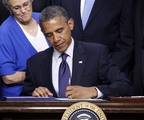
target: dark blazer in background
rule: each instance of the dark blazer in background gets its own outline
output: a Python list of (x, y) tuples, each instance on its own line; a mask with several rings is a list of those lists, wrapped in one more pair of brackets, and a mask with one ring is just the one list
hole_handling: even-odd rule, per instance
[(44, 8), (50, 5), (52, 5), (52, 0), (34, 0), (33, 3), (33, 11), (37, 12), (41, 12)]
[(135, 85), (134, 83), (136, 90), (136, 94), (139, 95), (144, 95), (144, 0), (137, 0), (136, 3), (135, 19), (135, 66), (134, 77), (134, 81)]
[(0, 26), (1, 24), (9, 15), (9, 13), (7, 9), (3, 6), (2, 1), (3, 0), (0, 0)]
[(82, 23), (80, 15), (80, 0), (53, 0), (57, 3), (54, 3), (62, 6), (67, 10), (70, 15), (75, 21), (75, 28), (73, 32), (73, 37), (76, 39), (88, 42), (95, 42), (107, 45), (111, 50), (113, 54), (113, 58), (118, 65), (120, 66), (121, 70), (127, 70), (125, 71), (131, 70), (131, 65), (133, 64), (131, 59), (132, 55), (133, 43), (133, 27), (132, 20), (133, 10), (132, 12), (133, 6), (133, 0), (95, 0), (95, 2), (86, 26), (85, 30), (83, 30), (82, 25)]
[[(97, 86), (104, 95), (109, 96), (118, 96), (131, 95), (131, 88), (129, 85), (129, 81), (125, 76), (124, 74), (120, 73), (120, 72), (115, 65), (110, 63), (109, 58), (110, 57), (108, 53), (109, 53), (107, 47), (104, 46), (99, 44), (87, 43), (75, 42), (73, 57), (73, 66), (71, 82), (72, 85), (79, 85), (88, 87), (93, 86)], [(28, 60), (27, 74), (28, 78), (29, 79), (24, 82), (24, 90), (22, 94), (25, 95), (32, 95), (32, 91), (37, 87), (41, 86), (46, 87), (52, 92), (53, 92), (55, 97), (57, 96), (53, 86), (52, 83), (52, 60), (53, 48), (49, 48), (43, 52), (41, 52), (37, 54)]]

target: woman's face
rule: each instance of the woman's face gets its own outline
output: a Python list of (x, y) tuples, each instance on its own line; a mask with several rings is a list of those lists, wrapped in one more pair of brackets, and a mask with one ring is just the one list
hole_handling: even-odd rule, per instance
[(30, 22), (32, 18), (32, 2), (29, 0), (9, 0), (9, 3), (10, 9), (16, 19), (22, 24), (26, 24)]

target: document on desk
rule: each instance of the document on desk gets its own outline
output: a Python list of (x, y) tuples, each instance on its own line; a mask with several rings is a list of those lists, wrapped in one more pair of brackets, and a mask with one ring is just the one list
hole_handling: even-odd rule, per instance
[(144, 98), (144, 96), (131, 96), (131, 98)]
[(63, 101), (98, 101), (102, 102), (103, 101), (108, 101), (104, 99), (75, 99), (63, 98), (55, 98), (56, 100)]
[(23, 102), (26, 101), (33, 101), (31, 102), (36, 101), (55, 101), (55, 98), (53, 97), (39, 97), (25, 96), (21, 96), (17, 97), (6, 97), (6, 99), (4, 100), (9, 101), (20, 101), (18, 102), (23, 101)]
[(99, 102), (108, 101), (104, 99), (76, 99), (62, 98), (48, 97), (36, 97), (26, 96), (22, 97), (24, 96), (20, 96), (18, 97), (6, 97), (5, 100), (8, 101), (20, 101), (18, 102), (22, 101), (22, 102), (26, 101), (30, 101), (34, 102), (35, 101), (50, 102), (54, 102), (57, 101), (55, 102), (60, 101), (68, 102), (71, 101), (98, 101)]

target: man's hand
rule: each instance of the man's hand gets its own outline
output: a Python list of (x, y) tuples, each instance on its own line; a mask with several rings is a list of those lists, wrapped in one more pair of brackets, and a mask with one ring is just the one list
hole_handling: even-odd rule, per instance
[(86, 99), (94, 97), (98, 96), (97, 95), (97, 91), (95, 87), (89, 87), (75, 86), (68, 86), (66, 89), (66, 96), (71, 99)]
[(32, 92), (32, 96), (39, 97), (46, 97), (53, 96), (53, 92), (52, 94), (46, 87), (37, 87), (39, 88), (34, 88), (36, 89)]

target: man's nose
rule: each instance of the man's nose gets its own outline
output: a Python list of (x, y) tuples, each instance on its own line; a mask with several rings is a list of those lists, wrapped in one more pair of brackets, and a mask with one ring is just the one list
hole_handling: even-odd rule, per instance
[(53, 33), (53, 38), (54, 42), (55, 42), (59, 41), (59, 35), (58, 35), (55, 33)]

